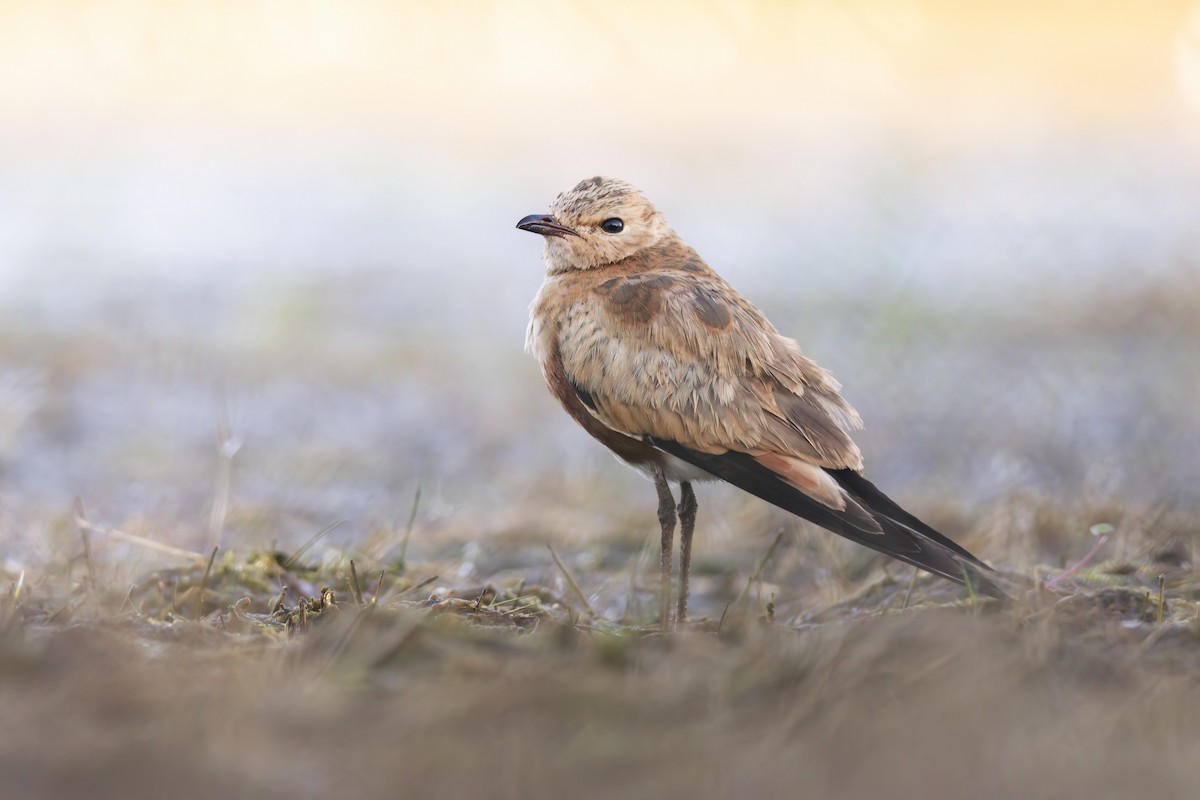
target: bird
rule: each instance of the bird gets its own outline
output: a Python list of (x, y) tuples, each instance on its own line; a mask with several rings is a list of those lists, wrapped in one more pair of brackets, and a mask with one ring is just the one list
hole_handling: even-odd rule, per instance
[[(570, 416), (617, 457), (652, 479), (657, 495), (660, 532), (660, 623), (664, 632), (686, 621), (692, 544), (698, 508), (694, 482), (723, 481), (841, 536), (982, 594), (1003, 598), (990, 566), (895, 503), (863, 475), (863, 456), (850, 435), (863, 424), (831, 373), (803, 354), (797, 342), (779, 333), (763, 314), (721, 277), (669, 225), (663, 215), (638, 188), (622, 180), (596, 176), (556, 196), (547, 213), (525, 215), (515, 227), (542, 236), (545, 278), (531, 305), (525, 347), (537, 360), (548, 388)], [(680, 572), (677, 610), (672, 618), (670, 597), (675, 523), (680, 532)], [(670, 484), (680, 487), (677, 502)]]

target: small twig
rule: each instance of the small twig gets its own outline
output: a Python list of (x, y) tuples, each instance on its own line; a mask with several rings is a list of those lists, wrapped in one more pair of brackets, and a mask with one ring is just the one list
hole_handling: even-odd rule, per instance
[(768, 563), (784, 537), (786, 531), (780, 531), (777, 535), (766, 553), (757, 566), (755, 572), (755, 577), (760, 579)]
[(1040, 611), (1044, 608), (1046, 600), (1045, 595), (1046, 591), (1045, 582), (1040, 579), (1040, 570), (1038, 565), (1034, 565), (1032, 570), (1033, 574), (1035, 590), (1035, 604), (1038, 611)]
[(116, 529), (106, 528), (95, 525), (78, 514), (75, 519), (76, 524), (84, 530), (117, 539), (165, 554), (194, 561), (198, 563), (205, 563), (205, 557), (201, 553), (160, 543), (150, 539)]
[(1166, 578), (1165, 574), (1159, 574), (1158, 579), (1159, 593), (1157, 609), (1157, 617), (1156, 624), (1161, 625), (1164, 617)]
[(589, 615), (595, 616), (594, 612), (587, 598), (578, 584), (570, 572), (554, 550), (553, 546), (548, 544), (548, 548), (554, 562), (562, 573), (569, 587), (579, 598), (582, 602)]
[(440, 575), (433, 575), (411, 586), (396, 593), (396, 594), (392, 599), (394, 600), (406, 594), (423, 588), (433, 583), (439, 579)]
[(912, 576), (906, 592), (900, 610), (905, 610), (908, 606), (912, 594), (919, 575), (919, 569), (914, 567)]
[(86, 564), (88, 569), (89, 589), (94, 595), (97, 587), (97, 581), (96, 572), (90, 546), (90, 542), (87, 530), (81, 528), (80, 532), (83, 545)]
[(508, 604), (530, 599), (536, 598), (538, 595), (519, 595), (506, 600), (497, 602), (493, 601), (488, 607), (490, 609), (495, 609)]
[(382, 590), (382, 586), (386, 572), (386, 570), (381, 570), (377, 583), (375, 592), (370, 604), (373, 606), (377, 606)]
[(210, 556), (201, 582), (199, 588), (197, 604), (197, 620), (203, 620), (204, 604), (204, 594), (214, 560), (219, 548), (214, 546)]
[(412, 531), (418, 511), (421, 498), (421, 487), (419, 483), (414, 494), (413, 501), (401, 545), (401, 549), (398, 561), (401, 568), (404, 568), (406, 561), (406, 555)]
[(722, 612), (721, 616), (719, 620), (718, 625), (716, 632), (718, 636), (720, 635), (724, 621), (732, 603), (727, 602)]
[(1108, 535), (1100, 535), (1089, 550), (1078, 562), (1055, 577), (1049, 580), (1045, 584), (1046, 588), (1051, 589), (1062, 581), (1076, 573), (1092, 561), (1100, 549), (1108, 540)]
[[(90, 545), (89, 530), (88, 526), (81, 524), (79, 528), (83, 546), (86, 564), (88, 571), (89, 593), (97, 610), (99, 610), (98, 588), (96, 571)], [(76, 518), (85, 520), (84, 511), (81, 501), (77, 499), (77, 511)]]
[(209, 543), (215, 547), (219, 547), (221, 543), (230, 505), (233, 462), (242, 445), (241, 439), (229, 433), (229, 418), (227, 397), (222, 393), (218, 413), (216, 436), (217, 446), (217, 461), (212, 504), (209, 523)]
[(131, 583), (126, 595), (118, 611), (118, 614), (122, 614), (127, 606), (132, 609), (132, 604), (131, 599), (133, 591), (139, 587), (136, 583)]
[(319, 531), (315, 534), (303, 545), (288, 558), (283, 562), (282, 567), (286, 569), (290, 568), (298, 559), (318, 542), (323, 537), (343, 524), (345, 520), (336, 520)]
[(11, 608), (15, 611), (19, 605), (20, 597), (25, 581), (26, 570), (22, 569), (19, 574), (17, 580), (14, 584), (10, 593)]
[(510, 615), (514, 615), (529, 609), (538, 607), (539, 604), (528, 604), (523, 606), (513, 608), (513, 609), (508, 612)]
[(354, 560), (352, 558), (349, 562), (349, 571), (350, 569), (349, 581), (352, 594), (356, 604), (361, 607), (363, 603), (362, 595)]
[(762, 573), (781, 541), (784, 535), (784, 531), (780, 531), (775, 538), (768, 550), (749, 577), (742, 591), (737, 598), (731, 605), (735, 607), (739, 606), (748, 594), (751, 587), (757, 581), (761, 579)]
[(45, 621), (48, 624), (54, 621), (65, 612), (73, 611), (83, 603), (85, 599), (84, 597), (76, 597), (60, 608), (48, 616)]
[(968, 593), (970, 607), (977, 609), (979, 604), (979, 598), (972, 581), (970, 573), (965, 565), (960, 565), (965, 587)]
[(20, 604), (20, 598), (25, 580), (25, 570), (22, 569), (10, 590), (7, 607), (0, 609), (0, 634), (8, 628), (8, 623), (15, 621)]
[(629, 571), (630, 584), (629, 607), (626, 618), (635, 619), (641, 619), (641, 605), (639, 597), (637, 578), (641, 570), (641, 565), (639, 562), (638, 569)]

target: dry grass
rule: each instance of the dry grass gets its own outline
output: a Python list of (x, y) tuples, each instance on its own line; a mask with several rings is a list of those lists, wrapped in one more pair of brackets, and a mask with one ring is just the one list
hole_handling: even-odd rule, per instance
[[(1200, 774), (1200, 689), (1194, 668), (1200, 653), (1200, 583), (1194, 570), (1165, 555), (1103, 561), (1050, 590), (1010, 574), (1019, 591), (1011, 604), (978, 603), (952, 587), (874, 563), (854, 593), (825, 604), (813, 586), (786, 610), (771, 602), (771, 587), (799, 547), (790, 540), (760, 574), (736, 567), (701, 582), (708, 594), (743, 599), (719, 619), (709, 616), (669, 639), (651, 632), (653, 569), (597, 566), (586, 553), (573, 559), (584, 585), (622, 582), (642, 598), (640, 616), (591, 616), (552, 570), (543, 571), (547, 585), (441, 580), (458, 565), (355, 562), (356, 590), (347, 558), (327, 550), (321, 563), (277, 553), (224, 551), (214, 562), (153, 571), (130, 588), (104, 582), (105, 568), (80, 560), (63, 574), (10, 584), (0, 627), (0, 767), (13, 797), (277, 797), (353, 795), (715, 797), (804, 793), (824, 797), (896, 796), (1189, 796)], [(1166, 587), (1159, 618), (1158, 574)]]

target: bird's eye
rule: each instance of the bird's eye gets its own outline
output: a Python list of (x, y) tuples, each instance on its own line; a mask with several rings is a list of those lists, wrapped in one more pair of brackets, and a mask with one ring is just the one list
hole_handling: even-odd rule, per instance
[(624, 229), (624, 224), (622, 220), (618, 218), (609, 218), (600, 224), (601, 229), (607, 233), (614, 234), (619, 233)]

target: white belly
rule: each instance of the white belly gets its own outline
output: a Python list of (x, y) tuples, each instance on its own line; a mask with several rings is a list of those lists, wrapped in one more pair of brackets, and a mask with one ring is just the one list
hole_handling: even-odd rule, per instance
[[(720, 479), (710, 473), (672, 455), (659, 451), (663, 458), (664, 473), (667, 480), (675, 483), (686, 482), (697, 482), (716, 481)], [(653, 479), (652, 468), (648, 465), (630, 465), (649, 478)]]

